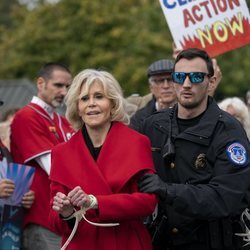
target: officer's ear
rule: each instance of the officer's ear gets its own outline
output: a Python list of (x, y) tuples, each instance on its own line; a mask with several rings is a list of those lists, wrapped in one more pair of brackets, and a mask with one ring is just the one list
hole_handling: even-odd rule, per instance
[(213, 76), (209, 78), (208, 95), (209, 94), (211, 96), (213, 96), (215, 91), (217, 87), (217, 85), (216, 76)]

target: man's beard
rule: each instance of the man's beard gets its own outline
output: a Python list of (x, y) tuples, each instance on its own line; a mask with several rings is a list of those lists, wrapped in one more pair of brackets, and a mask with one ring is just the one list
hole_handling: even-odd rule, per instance
[(179, 100), (179, 102), (181, 105), (182, 106), (187, 109), (193, 109), (199, 106), (201, 105), (199, 104), (201, 104), (203, 100), (201, 99), (197, 99), (199, 100), (194, 100), (190, 102), (185, 100), (183, 101), (184, 100)]
[(52, 105), (54, 108), (58, 108), (63, 106), (64, 102), (62, 101), (58, 101), (54, 99), (52, 102)]

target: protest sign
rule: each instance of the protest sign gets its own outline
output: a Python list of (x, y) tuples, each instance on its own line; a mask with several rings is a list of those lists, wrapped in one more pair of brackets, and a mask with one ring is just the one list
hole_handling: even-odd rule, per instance
[(7, 164), (8, 163), (3, 161), (0, 165), (0, 179), (10, 179), (14, 181), (15, 185), (15, 189), (13, 193), (10, 197), (0, 199), (0, 250), (19, 250), (20, 248), (21, 231), (23, 216), (23, 208), (21, 204), (23, 195), (28, 191), (32, 182), (34, 176), (35, 168), (25, 165), (13, 163)]
[(245, 0), (166, 0), (160, 0), (160, 3), (171, 33), (173, 37), (175, 44), (178, 49), (182, 49), (194, 47), (206, 50), (210, 56), (216, 56), (237, 48), (250, 44), (250, 14)]

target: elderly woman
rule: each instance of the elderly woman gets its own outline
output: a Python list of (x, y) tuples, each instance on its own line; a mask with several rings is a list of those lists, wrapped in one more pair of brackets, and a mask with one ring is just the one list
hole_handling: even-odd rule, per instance
[(241, 99), (237, 97), (231, 97), (223, 99), (221, 102), (218, 103), (218, 104), (221, 109), (227, 112), (233, 116), (241, 123), (245, 130), (247, 134), (249, 141), (250, 139), (250, 115), (248, 111), (247, 105)]
[[(125, 111), (125, 105), (120, 85), (109, 72), (87, 69), (79, 73), (74, 79), (66, 98), (67, 111), (66, 116), (77, 131), (70, 141), (56, 146), (52, 152), (51, 188), (52, 208), (50, 215), (51, 224), (63, 237), (63, 244), (70, 237), (63, 249), (68, 245), (67, 250), (80, 250), (84, 249), (99, 250), (147, 250), (152, 249), (150, 237), (147, 230), (143, 224), (143, 218), (153, 212), (157, 202), (155, 195), (138, 192), (137, 181), (145, 173), (153, 173), (154, 171), (149, 139), (126, 126), (130, 120)], [(75, 236), (70, 235), (72, 228), (72, 220), (65, 221), (76, 215)], [(77, 230), (76, 228), (78, 220), (80, 221)]]

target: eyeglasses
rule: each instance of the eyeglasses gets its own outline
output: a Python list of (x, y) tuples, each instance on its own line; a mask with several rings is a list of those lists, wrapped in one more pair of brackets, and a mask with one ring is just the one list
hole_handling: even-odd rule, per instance
[(153, 83), (157, 85), (164, 84), (166, 80), (167, 84), (168, 82), (172, 82), (172, 78), (168, 76), (169, 77), (154, 78), (150, 78), (150, 83)]
[(178, 84), (183, 84), (187, 76), (188, 76), (191, 83), (194, 84), (198, 84), (203, 82), (206, 75), (207, 77), (211, 76), (207, 73), (201, 72), (191, 72), (187, 73), (183, 72), (173, 72), (172, 75), (173, 82), (177, 83)]

